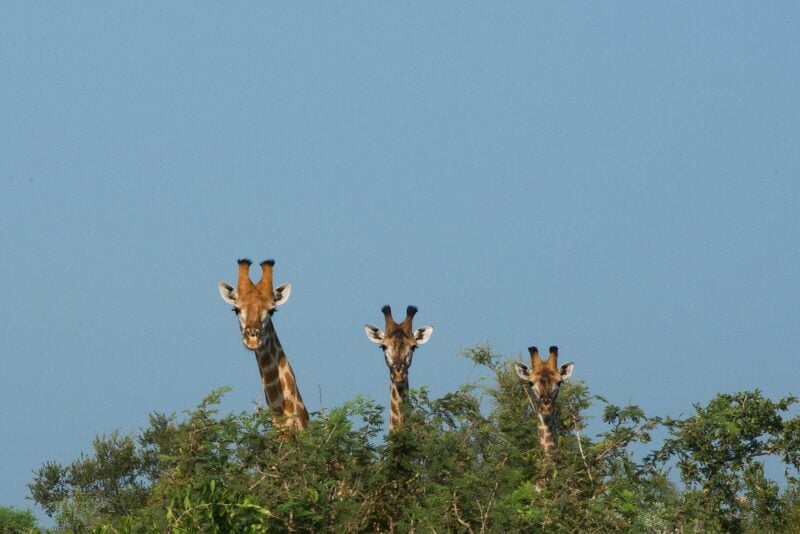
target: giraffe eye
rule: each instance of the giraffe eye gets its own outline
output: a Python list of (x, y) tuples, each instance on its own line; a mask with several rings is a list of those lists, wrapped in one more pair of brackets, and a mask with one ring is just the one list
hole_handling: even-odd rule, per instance
[(233, 307), (232, 310), (237, 316), (241, 311), (241, 309), (237, 307)]

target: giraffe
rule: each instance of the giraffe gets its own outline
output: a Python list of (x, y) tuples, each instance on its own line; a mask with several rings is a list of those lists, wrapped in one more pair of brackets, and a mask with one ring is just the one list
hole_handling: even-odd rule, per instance
[(404, 417), (403, 411), (408, 387), (408, 371), (412, 362), (413, 353), (418, 346), (427, 342), (431, 335), (433, 330), (432, 326), (424, 326), (412, 331), (412, 320), (418, 309), (414, 306), (408, 306), (406, 317), (402, 323), (396, 323), (392, 317), (391, 308), (387, 304), (381, 310), (385, 318), (385, 332), (376, 327), (369, 324), (365, 324), (365, 331), (369, 340), (379, 345), (384, 352), (385, 360), (390, 372), (390, 396), (391, 400), (389, 434), (401, 425)]
[(254, 284), (249, 276), (250, 260), (241, 258), (238, 262), (238, 280), (237, 289), (225, 282), (219, 282), (219, 291), (223, 300), (232, 306), (237, 318), (243, 336), (242, 340), (246, 348), (255, 352), (267, 404), (273, 415), (273, 424), (284, 430), (296, 430), (308, 428), (309, 416), (296, 383), (295, 375), (277, 336), (272, 320), (272, 316), (278, 307), (288, 300), (291, 290), (291, 284), (287, 283), (273, 289), (273, 272), (274, 260), (261, 261), (262, 276), (258, 284)]
[(543, 361), (539, 356), (537, 347), (533, 346), (528, 348), (530, 354), (532, 367), (530, 369), (522, 363), (513, 363), (519, 378), (528, 384), (533, 392), (534, 406), (538, 419), (538, 428), (540, 444), (547, 455), (557, 446), (555, 401), (558, 395), (561, 382), (572, 375), (575, 363), (569, 362), (558, 367), (558, 349), (555, 345), (549, 348), (550, 356), (547, 361)]

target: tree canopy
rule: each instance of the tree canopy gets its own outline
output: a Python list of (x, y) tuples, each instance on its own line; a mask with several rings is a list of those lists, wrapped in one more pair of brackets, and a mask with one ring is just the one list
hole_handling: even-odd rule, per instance
[[(288, 435), (271, 424), (268, 412), (219, 413), (218, 404), (226, 389), (211, 392), (195, 409), (179, 414), (151, 413), (148, 426), (136, 435), (112, 434), (95, 438), (92, 451), (65, 465), (47, 461), (29, 485), (32, 498), (63, 530), (103, 532), (516, 532), (544, 529), (549, 532), (800, 532), (800, 418), (786, 414), (797, 401), (793, 396), (771, 401), (758, 390), (718, 395), (685, 419), (650, 417), (637, 405), (617, 406), (592, 393), (584, 382), (564, 382), (558, 401), (558, 449), (547, 456), (538, 445), (537, 424), (530, 399), (509, 360), (480, 345), (463, 351), (463, 355), (487, 370), (487, 378), (435, 399), (423, 388), (411, 392), (405, 424), (384, 438), (383, 407), (361, 396), (337, 407), (313, 414), (309, 430)], [(587, 436), (587, 410), (598, 403), (602, 406), (602, 430)], [(785, 481), (770, 480), (763, 464), (767, 457), (784, 467)], [(652, 434), (657, 427), (668, 436), (647, 454), (634, 454), (634, 448), (653, 447)]]

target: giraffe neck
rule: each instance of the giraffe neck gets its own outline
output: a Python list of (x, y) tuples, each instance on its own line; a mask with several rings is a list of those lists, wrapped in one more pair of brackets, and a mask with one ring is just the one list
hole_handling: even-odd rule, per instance
[(538, 430), (540, 443), (545, 453), (549, 454), (556, 446), (555, 418), (553, 414), (546, 418), (537, 411), (538, 423)]
[(262, 383), (268, 407), (273, 413), (273, 424), (279, 428), (299, 430), (308, 427), (309, 416), (296, 383), (295, 375), (280, 343), (271, 320), (266, 329), (263, 345), (256, 352), (256, 357), (259, 368)]
[(399, 382), (390, 381), (390, 396), (391, 400), (389, 432), (391, 433), (394, 429), (402, 425), (404, 418), (403, 410), (406, 400), (406, 396), (408, 388), (408, 380), (406, 379), (405, 381)]

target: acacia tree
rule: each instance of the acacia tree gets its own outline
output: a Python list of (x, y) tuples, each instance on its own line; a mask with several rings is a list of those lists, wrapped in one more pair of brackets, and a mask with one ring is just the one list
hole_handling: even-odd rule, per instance
[[(676, 513), (684, 517), (693, 517), (709, 529), (730, 532), (796, 531), (798, 524), (794, 518), (798, 512), (796, 495), (797, 481), (791, 474), (796, 475), (800, 464), (800, 417), (786, 419), (782, 416), (798, 399), (790, 396), (775, 401), (765, 398), (759, 390), (729, 394), (719, 394), (706, 406), (694, 405), (695, 415), (685, 419), (667, 419), (663, 422), (672, 436), (648, 458), (651, 464), (663, 464), (674, 458), (687, 491)], [(781, 462), (789, 479), (789, 490), (782, 499), (778, 484), (766, 476), (763, 459), (771, 457)]]
[[(219, 414), (217, 406), (225, 390), (216, 391), (181, 416), (153, 413), (149, 426), (136, 436), (113, 435), (95, 439), (94, 452), (67, 465), (46, 462), (30, 485), (32, 498), (63, 527), (77, 531), (138, 532), (275, 532), (515, 532), (539, 529), (556, 532), (606, 532), (781, 531), (790, 532), (800, 527), (800, 487), (792, 480), (783, 492), (766, 476), (758, 458), (769, 454), (797, 472), (800, 438), (798, 420), (781, 417), (795, 401), (792, 397), (773, 402), (754, 392), (719, 396), (687, 420), (650, 418), (637, 406), (616, 406), (591, 393), (584, 382), (564, 383), (559, 398), (559, 449), (547, 456), (539, 449), (533, 407), (510, 362), (483, 345), (464, 350), (463, 355), (487, 370), (487, 377), (434, 400), (424, 388), (410, 392), (408, 414), (402, 427), (383, 440), (383, 408), (373, 401), (359, 397), (338, 407), (313, 414), (309, 430), (289, 436), (272, 427), (268, 412)], [(636, 461), (630, 449), (650, 441), (652, 430), (663, 423), (671, 436), (643, 461)], [(587, 435), (587, 411), (594, 402), (603, 404), (602, 429), (596, 436)], [(686, 487), (679, 489), (667, 475), (676, 464)]]

